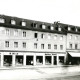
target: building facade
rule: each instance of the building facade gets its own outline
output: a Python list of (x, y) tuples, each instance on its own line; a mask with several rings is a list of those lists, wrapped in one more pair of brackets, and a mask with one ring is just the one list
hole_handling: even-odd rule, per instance
[[(0, 65), (1, 67), (6, 66), (14, 66), (14, 67), (18, 66), (22, 66), (33, 65), (33, 66), (40, 65), (44, 66), (47, 65), (63, 65), (66, 61), (69, 65), (70, 64), (71, 60), (67, 59), (67, 53), (69, 53), (72, 57), (71, 52), (78, 54), (79, 54), (80, 46), (80, 31), (79, 33), (80, 28), (75, 26), (59, 23), (58, 22), (50, 23), (42, 22), (38, 21), (30, 20), (14, 17), (2, 15), (0, 15)], [(78, 60), (77, 60), (78, 62), (80, 61)]]

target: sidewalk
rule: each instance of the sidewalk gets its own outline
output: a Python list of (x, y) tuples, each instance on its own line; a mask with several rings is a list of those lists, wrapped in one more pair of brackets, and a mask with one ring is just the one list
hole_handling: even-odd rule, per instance
[[(14, 67), (5, 68), (7, 67), (0, 68), (1, 69), (0, 74), (0, 80), (4, 80), (2, 79), (7, 80), (46, 80), (48, 78), (65, 77), (70, 76), (76, 76), (80, 74), (80, 66), (73, 66), (69, 65), (71, 66), (32, 66), (20, 67), (12, 68)], [(4, 76), (5, 74), (5, 78)]]
[(9, 69), (25, 69), (38, 68), (54, 68), (67, 67), (73, 67), (73, 65), (43, 65), (45, 66), (41, 65), (37, 65), (35, 66), (29, 65), (31, 66), (13, 66), (15, 67), (10, 66), (6, 66), (0, 67), (0, 70), (6, 69), (4, 70)]

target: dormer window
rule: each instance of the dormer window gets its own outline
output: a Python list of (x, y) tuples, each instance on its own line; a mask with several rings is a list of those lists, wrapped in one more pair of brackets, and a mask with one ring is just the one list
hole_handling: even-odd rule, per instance
[(42, 28), (43, 29), (47, 28), (46, 27), (43, 23)]
[(16, 21), (15, 20), (11, 20), (11, 24), (14, 25), (16, 24)]
[(51, 30), (54, 30), (54, 28), (55, 27), (51, 26)]
[(22, 26), (26, 26), (26, 22), (24, 21), (22, 21)]
[(68, 31), (72, 30), (70, 29), (72, 28), (68, 27)]
[(76, 32), (78, 31), (77, 27), (76, 30), (75, 28)]
[(35, 23), (34, 22), (34, 27), (37, 28), (37, 24)]
[(0, 18), (0, 23), (4, 23), (6, 21), (2, 18)]
[(61, 27), (59, 27), (58, 30), (61, 31)]
[(32, 23), (31, 26), (35, 28), (37, 28), (37, 23)]

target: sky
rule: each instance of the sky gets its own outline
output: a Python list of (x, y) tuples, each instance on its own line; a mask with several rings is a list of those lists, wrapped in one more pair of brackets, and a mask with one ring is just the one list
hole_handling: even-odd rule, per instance
[(69, 24), (73, 25), (80, 26), (80, 0), (0, 0), (0, 14), (6, 15), (10, 16), (23, 18), (33, 20), (42, 21), (46, 22), (53, 23), (56, 21), (60, 21), (62, 23)]

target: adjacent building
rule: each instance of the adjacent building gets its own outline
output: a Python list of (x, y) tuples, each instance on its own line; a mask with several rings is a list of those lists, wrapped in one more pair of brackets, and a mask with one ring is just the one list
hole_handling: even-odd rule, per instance
[[(14, 67), (18, 66), (22, 66), (33, 65), (33, 66), (40, 65), (44, 66), (47, 65), (60, 65), (66, 63), (70, 64), (75, 63), (75, 61), (71, 61), (75, 59), (72, 59), (72, 56), (73, 58), (75, 53), (76, 54), (79, 54), (75, 56), (76, 58), (77, 56), (78, 58), (80, 54), (79, 53), (80, 49), (80, 29), (79, 27), (66, 24), (56, 22), (52, 23), (43, 22), (39, 21), (31, 20), (20, 18), (3, 15), (0, 15), (0, 65), (1, 67), (6, 66), (14, 66)], [(77, 58), (76, 59), (76, 64), (78, 62), (79, 64), (79, 59)], [(68, 55), (70, 55), (70, 59), (69, 57)]]

